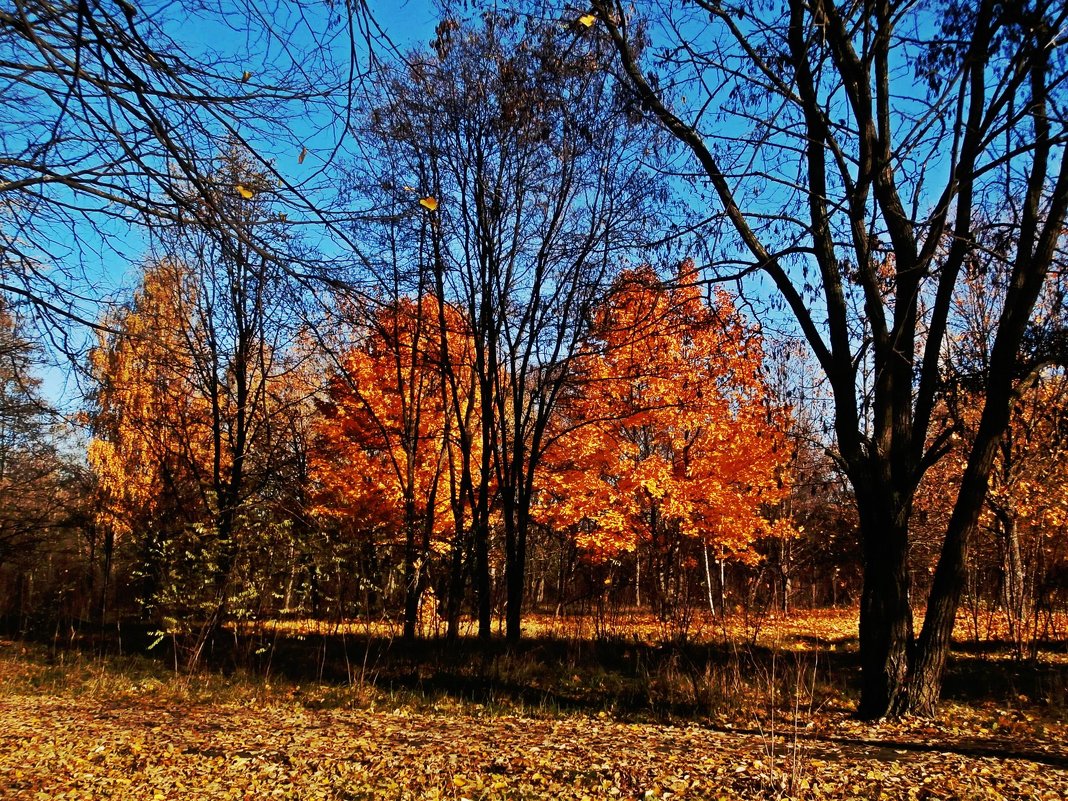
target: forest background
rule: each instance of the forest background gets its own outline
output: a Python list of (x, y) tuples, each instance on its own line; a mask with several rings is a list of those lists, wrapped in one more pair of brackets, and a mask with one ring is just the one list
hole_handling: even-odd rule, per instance
[[(433, 14), (433, 42), (398, 48), (372, 6), (14, 2), (0, 9), (0, 184), (4, 303), (0, 418), (0, 605), (10, 630), (76, 637), (124, 629), (191, 669), (248, 635), (232, 652), (257, 663), (283, 626), (362, 624), (379, 635), (520, 640), (531, 619), (590, 619), (599, 637), (645, 636), (624, 621), (649, 616), (658, 638), (682, 643), (714, 622), (843, 605), (859, 607), (860, 715), (872, 719), (935, 710), (955, 625), (977, 640), (996, 633), (1022, 661), (1065, 635), (1066, 544), (1063, 239), (1067, 206), (1064, 7), (1060, 4), (773, 3), (751, 10), (698, 0), (641, 5), (445, 4)], [(61, 353), (77, 374), (80, 408), (51, 408), (38, 365)]]

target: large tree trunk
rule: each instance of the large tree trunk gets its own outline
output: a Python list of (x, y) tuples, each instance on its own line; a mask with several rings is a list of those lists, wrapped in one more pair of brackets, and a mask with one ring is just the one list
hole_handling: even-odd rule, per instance
[(910, 670), (908, 696), (891, 710), (895, 715), (914, 714), (928, 716), (934, 713), (940, 698), (943, 675), (949, 652), (956, 615), (968, 576), (967, 563), (969, 546), (977, 528), (998, 443), (1007, 425), (1011, 406), (1008, 392), (996, 393), (988, 392), (987, 404), (949, 523), (928, 600), (924, 623)]
[(891, 509), (886, 496), (890, 494), (882, 487), (857, 488), (862, 540), (863, 580), (859, 627), (861, 666), (861, 695), (857, 716), (871, 720), (883, 718), (906, 695), (909, 653), (913, 639), (913, 620), (910, 599), (911, 581), (908, 566), (908, 508)]
[(960, 599), (967, 577), (967, 544), (975, 524), (966, 529), (951, 523), (935, 573), (923, 626), (910, 671), (908, 694), (891, 707), (891, 712), (896, 716), (915, 714), (927, 716), (934, 714), (940, 698), (943, 677)]

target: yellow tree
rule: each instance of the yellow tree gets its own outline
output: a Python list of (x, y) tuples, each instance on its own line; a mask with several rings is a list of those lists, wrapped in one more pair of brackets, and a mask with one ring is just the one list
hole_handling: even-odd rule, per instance
[[(252, 539), (268, 530), (262, 519), (275, 467), (283, 461), (277, 451), (287, 441), (271, 429), (290, 410), (273, 388), (289, 368), (284, 357), (293, 340), (293, 294), (287, 267), (289, 238), (282, 219), (271, 212), (271, 185), (238, 148), (232, 146), (218, 157), (216, 169), (199, 188), (196, 218), (163, 233), (154, 245), (155, 257), (145, 271), (142, 286), (130, 307), (113, 318), (91, 361), (100, 385), (92, 417), (95, 435), (91, 458), (102, 479), (107, 508), (184, 532), (189, 547), (161, 561), (167, 568), (184, 572), (182, 581), (173, 582), (177, 611), (196, 611), (204, 624), (190, 658), (195, 661), (208, 638), (217, 630), (239, 590), (238, 565), (254, 551)], [(161, 498), (175, 505), (181, 513), (162, 515)], [(196, 566), (182, 555), (188, 551), (198, 558)]]
[[(579, 546), (594, 559), (605, 559), (647, 543), (653, 554), (676, 554), (685, 542), (703, 543), (743, 559), (756, 558), (750, 547), (756, 538), (790, 531), (787, 525), (770, 522), (765, 512), (785, 496), (784, 471), (789, 455), (784, 443), (785, 411), (773, 407), (760, 371), (763, 357), (759, 335), (740, 316), (726, 292), (718, 292), (707, 302), (701, 295), (692, 263), (685, 262), (674, 284), (664, 285), (649, 266), (624, 273), (594, 321), (594, 339), (581, 361), (579, 384), (568, 401), (559, 424), (565, 428), (551, 450), (550, 468), (542, 482), (541, 517), (552, 526), (572, 526)], [(658, 574), (661, 594), (667, 582)]]
[[(93, 433), (88, 448), (88, 462), (97, 478), (98, 524), (103, 528), (108, 546), (138, 533), (146, 553), (156, 552), (176, 529), (196, 522), (202, 501), (195, 466), (205, 461), (210, 450), (206, 405), (193, 388), (191, 359), (181, 333), (185, 326), (179, 317), (182, 305), (196, 290), (189, 273), (179, 264), (165, 261), (146, 266), (141, 285), (130, 304), (106, 320), (107, 333), (98, 334), (98, 344), (89, 355), (90, 370), (97, 383), (89, 420)], [(145, 594), (152, 597), (159, 577), (149, 568)]]

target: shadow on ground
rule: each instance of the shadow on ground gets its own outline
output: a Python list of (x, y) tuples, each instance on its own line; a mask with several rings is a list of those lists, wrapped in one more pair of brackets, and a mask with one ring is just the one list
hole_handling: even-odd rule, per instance
[[(204, 650), (201, 668), (229, 675), (239, 671), (262, 677), (283, 678), (296, 684), (321, 683), (338, 687), (361, 686), (420, 702), (447, 699), (533, 713), (604, 712), (630, 720), (699, 720), (756, 716), (803, 696), (808, 711), (848, 712), (855, 705), (859, 668), (855, 644), (799, 637), (788, 650), (760, 646), (687, 643), (652, 644), (625, 639), (599, 641), (533, 637), (520, 642), (428, 639), (414, 641), (349, 634), (290, 634), (279, 631), (241, 635), (229, 630), (220, 632)], [(964, 645), (955, 649), (946, 668), (943, 698), (969, 704), (1005, 707), (1036, 706), (1061, 715), (1068, 706), (1068, 661), (1014, 660), (1006, 647)], [(160, 642), (150, 626), (127, 623), (116, 629), (79, 625), (38, 637), (57, 649), (80, 649), (101, 654), (145, 654), (168, 666), (183, 664), (186, 644), (168, 637)]]

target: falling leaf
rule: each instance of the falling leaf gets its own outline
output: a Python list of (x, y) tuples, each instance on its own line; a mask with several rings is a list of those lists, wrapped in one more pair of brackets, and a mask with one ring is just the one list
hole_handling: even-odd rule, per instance
[(580, 17), (578, 21), (584, 26), (588, 28), (593, 26), (598, 18), (593, 14), (587, 14)]
[(410, 192), (414, 192), (415, 188), (411, 186), (407, 185), (403, 187), (405, 191)]
[(241, 78), (241, 83), (245, 83), (249, 81), (252, 77), (253, 73), (249, 71), (243, 71)]
[(250, 189), (241, 184), (237, 184), (235, 188), (240, 196), (245, 199), (250, 199), (254, 197), (254, 192)]
[(308, 151), (306, 147), (302, 147), (302, 149), (298, 157), (298, 164), (302, 164), (307, 156)]
[(430, 211), (435, 211), (438, 207), (438, 202), (436, 198), (432, 196), (427, 196), (419, 200), (419, 204)]

